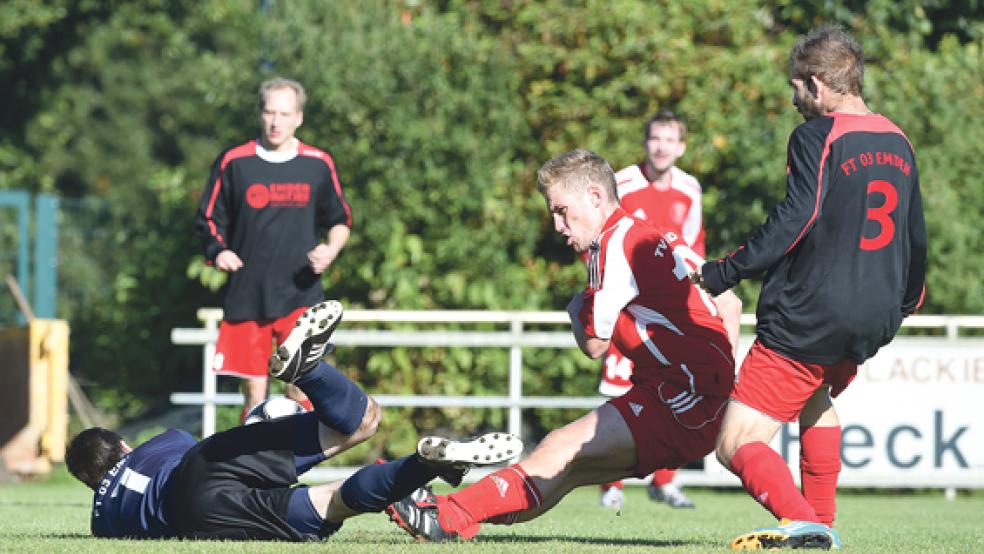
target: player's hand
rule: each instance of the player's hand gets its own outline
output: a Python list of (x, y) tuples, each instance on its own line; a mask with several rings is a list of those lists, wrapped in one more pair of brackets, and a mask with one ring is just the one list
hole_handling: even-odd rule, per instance
[(707, 287), (702, 275), (702, 266), (695, 268), (695, 270), (689, 274), (690, 281), (707, 292)]
[(307, 254), (310, 266), (315, 274), (321, 274), (329, 267), (336, 257), (336, 253), (326, 244), (319, 244)]
[(220, 252), (215, 259), (215, 265), (218, 269), (229, 272), (236, 272), (244, 266), (243, 262), (237, 254), (231, 250), (227, 249)]

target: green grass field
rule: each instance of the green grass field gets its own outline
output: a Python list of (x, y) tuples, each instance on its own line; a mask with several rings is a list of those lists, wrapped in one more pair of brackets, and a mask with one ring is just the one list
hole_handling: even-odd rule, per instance
[[(573, 492), (555, 510), (533, 522), (511, 526), (486, 525), (476, 541), (431, 546), (417, 543), (378, 513), (350, 519), (339, 533), (325, 544), (229, 543), (177, 541), (107, 541), (88, 537), (88, 520), (91, 494), (61, 471), (43, 483), (0, 485), (0, 552), (42, 552), (101, 553), (123, 551), (175, 554), (189, 552), (291, 552), (325, 550), (352, 553), (386, 552), (392, 554), (407, 552), (522, 552), (526, 554), (573, 552), (725, 552), (732, 536), (772, 522), (770, 516), (739, 490), (688, 489), (698, 508), (692, 511), (680, 511), (650, 502), (641, 487), (627, 489), (627, 505), (620, 514), (599, 507), (596, 489), (586, 488)], [(844, 493), (840, 496), (838, 526), (847, 549), (857, 552), (984, 552), (984, 494), (961, 494), (954, 502), (945, 500), (941, 491), (914, 494)]]

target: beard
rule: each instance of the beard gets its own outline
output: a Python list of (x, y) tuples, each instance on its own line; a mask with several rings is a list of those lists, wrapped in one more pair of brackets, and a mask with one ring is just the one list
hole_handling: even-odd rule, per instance
[(817, 102), (811, 97), (805, 97), (797, 98), (796, 107), (800, 114), (808, 121), (821, 116), (825, 115), (825, 112), (818, 102)]

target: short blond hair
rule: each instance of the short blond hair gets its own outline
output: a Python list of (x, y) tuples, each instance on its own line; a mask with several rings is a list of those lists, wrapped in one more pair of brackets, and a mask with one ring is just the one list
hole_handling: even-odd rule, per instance
[(298, 112), (303, 112), (306, 101), (306, 93), (302, 84), (296, 80), (280, 77), (276, 77), (265, 81), (261, 84), (258, 91), (259, 95), (259, 108), (261, 112), (264, 109), (268, 93), (273, 90), (288, 88), (293, 90), (296, 95)]
[(591, 184), (600, 185), (606, 191), (610, 202), (617, 202), (616, 183), (613, 170), (608, 162), (595, 152), (585, 149), (577, 149), (555, 157), (544, 164), (537, 173), (537, 187), (539, 192), (544, 195), (556, 186), (568, 192), (575, 191), (580, 192), (587, 191)]

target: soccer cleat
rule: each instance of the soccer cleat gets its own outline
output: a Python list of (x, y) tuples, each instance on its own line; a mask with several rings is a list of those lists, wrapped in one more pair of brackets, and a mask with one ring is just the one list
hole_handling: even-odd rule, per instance
[(407, 498), (414, 502), (435, 502), (435, 496), (431, 487), (427, 485), (425, 485), (416, 489), (409, 494)]
[(437, 498), (433, 496), (422, 501), (414, 501), (411, 495), (389, 505), (385, 510), (390, 519), (402, 529), (421, 542), (447, 542), (458, 538), (459, 534), (443, 529), (438, 519), (438, 505)]
[(315, 305), (303, 312), (295, 324), (294, 328), (283, 343), (269, 359), (269, 371), (272, 376), (287, 383), (292, 383), (316, 366), (328, 349), (330, 336), (342, 319), (343, 309), (341, 302), (330, 300)]
[(736, 537), (731, 543), (731, 550), (754, 550), (784, 548), (820, 549), (839, 549), (841, 545), (839, 534), (829, 527), (820, 523), (804, 521), (793, 521), (783, 518), (777, 526), (756, 529), (749, 533)]
[(431, 465), (442, 466), (459, 469), (465, 469), (475, 466), (490, 465), (508, 461), (519, 456), (523, 449), (522, 441), (516, 436), (508, 433), (494, 432), (470, 439), (459, 441), (434, 436), (421, 438), (417, 446), (417, 453), (420, 458)]
[(647, 488), (649, 498), (654, 501), (668, 504), (671, 508), (682, 508), (691, 509), (696, 508), (694, 504), (682, 491), (679, 487), (672, 483), (661, 486), (650, 484)]
[(621, 510), (624, 505), (625, 499), (624, 491), (622, 489), (613, 486), (603, 491), (601, 495), (600, 502), (601, 506), (618, 510)]

